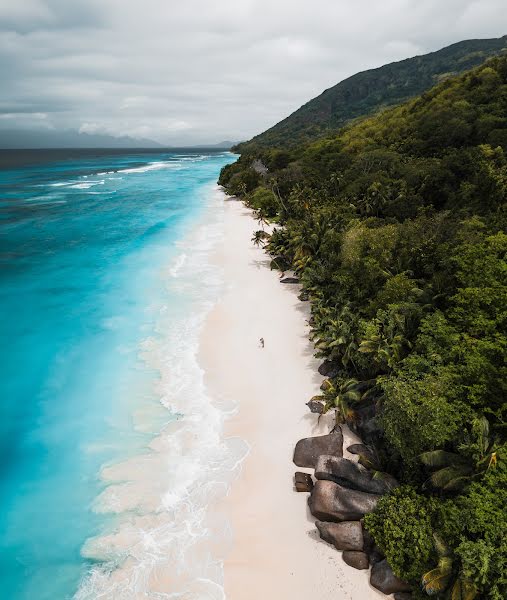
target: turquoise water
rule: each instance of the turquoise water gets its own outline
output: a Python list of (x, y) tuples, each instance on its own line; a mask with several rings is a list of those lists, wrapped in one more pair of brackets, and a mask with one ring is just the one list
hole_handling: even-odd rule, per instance
[[(192, 279), (180, 288), (171, 283), (171, 269), (188, 268), (180, 260), (183, 254), (188, 258), (195, 248), (185, 248), (185, 239), (212, 214), (215, 184), (220, 168), (232, 159), (228, 153), (101, 154), (80, 156), (0, 171), (1, 263), (0, 303), (2, 318), (0, 329), (2, 355), (0, 441), (0, 599), (58, 600), (72, 597), (96, 562), (82, 551), (86, 540), (115, 529), (117, 516), (112, 510), (96, 511), (96, 499), (107, 487), (100, 468), (148, 452), (149, 441), (180, 415), (162, 402), (160, 366), (142, 356), (148, 339), (152, 345), (164, 340), (162, 322), (175, 326), (190, 315), (193, 299), (207, 291), (192, 289)], [(200, 261), (208, 249), (201, 248)], [(201, 232), (201, 243), (208, 237)]]

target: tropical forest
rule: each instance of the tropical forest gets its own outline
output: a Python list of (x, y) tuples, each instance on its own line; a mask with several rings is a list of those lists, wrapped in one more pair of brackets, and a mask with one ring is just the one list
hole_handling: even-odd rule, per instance
[(314, 412), (333, 414), (338, 425), (347, 424), (370, 450), (359, 458), (378, 478), (393, 476), (399, 483), (363, 521), (396, 576), (411, 584), (414, 598), (506, 600), (507, 596), (507, 262), (507, 56), (497, 56), (472, 69), (442, 79), (412, 99), (393, 107), (369, 109), (339, 129), (322, 131), (314, 140), (306, 134), (296, 143), (276, 137), (276, 144), (250, 142), (239, 147), (240, 159), (222, 169), (220, 184), (254, 210), (260, 227), (252, 239), (270, 254), (272, 269), (294, 272), (302, 286), (300, 300), (311, 303), (311, 335), (317, 356), (325, 362), (327, 378), (318, 397), (311, 399)]

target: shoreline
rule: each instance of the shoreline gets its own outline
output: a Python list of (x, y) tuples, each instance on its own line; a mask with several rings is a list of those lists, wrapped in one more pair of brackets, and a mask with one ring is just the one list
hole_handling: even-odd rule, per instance
[[(303, 407), (310, 397), (318, 393), (323, 378), (316, 372), (319, 362), (314, 357), (307, 324), (309, 304), (298, 300), (299, 286), (279, 284), (279, 273), (269, 270), (269, 259), (262, 249), (252, 246), (251, 237), (257, 226), (250, 211), (239, 201), (224, 196), (224, 236), (215, 252), (214, 260), (223, 270), (225, 284), (223, 295), (208, 315), (201, 336), (198, 361), (204, 370), (205, 385), (214, 401), (237, 405), (237, 410), (225, 423), (224, 440), (243, 439), (250, 449), (242, 463), (240, 475), (232, 484), (226, 498), (217, 502), (216, 510), (226, 514), (230, 522), (232, 541), (225, 552), (224, 575), (226, 597), (231, 600), (303, 598), (365, 600), (386, 597), (369, 585), (367, 573), (355, 570), (344, 563), (336, 549), (320, 539), (307, 505), (308, 494), (295, 492), (293, 478), (296, 469), (292, 459), (295, 444), (299, 438), (329, 433), (327, 419), (318, 420)], [(356, 441), (356, 437), (344, 430), (347, 445)], [(265, 338), (265, 347), (261, 348), (259, 340)]]
[[(228, 525), (224, 515), (214, 513), (216, 499), (224, 496), (246, 451), (239, 441), (223, 440), (223, 423), (234, 407), (213, 402), (204, 384), (204, 372), (197, 359), (202, 329), (209, 314), (221, 296), (223, 284), (220, 266), (211, 260), (217, 247), (222, 243), (222, 210), (215, 205), (223, 200), (223, 194), (215, 184), (204, 189), (206, 205), (198, 219), (175, 243), (175, 250), (170, 260), (158, 269), (168, 296), (179, 301), (168, 308), (164, 305), (156, 307), (157, 318), (152, 335), (143, 340), (138, 355), (142, 365), (160, 375), (151, 385), (155, 409), (142, 411), (142, 405), (132, 415), (134, 429), (150, 432), (150, 441), (143, 450), (102, 466), (99, 476), (105, 487), (94, 500), (93, 508), (95, 512), (111, 515), (112, 524), (86, 540), (81, 549), (81, 556), (96, 563), (80, 581), (75, 599), (111, 598), (145, 598), (147, 594), (162, 594), (169, 599), (185, 593), (185, 598), (222, 598), (222, 558), (228, 535)], [(160, 427), (154, 419), (159, 413), (165, 416)]]

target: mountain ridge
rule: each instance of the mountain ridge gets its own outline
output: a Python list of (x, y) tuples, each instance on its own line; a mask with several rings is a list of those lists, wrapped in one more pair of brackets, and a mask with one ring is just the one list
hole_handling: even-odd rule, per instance
[(264, 148), (289, 148), (324, 137), (336, 131), (348, 122), (403, 102), (422, 93), (447, 77), (459, 74), (481, 64), (489, 58), (507, 51), (507, 34), (499, 38), (464, 40), (430, 53), (409, 58), (358, 73), (325, 90), (318, 96), (312, 99), (278, 123), (250, 140), (234, 147), (234, 151), (243, 152), (259, 147)]

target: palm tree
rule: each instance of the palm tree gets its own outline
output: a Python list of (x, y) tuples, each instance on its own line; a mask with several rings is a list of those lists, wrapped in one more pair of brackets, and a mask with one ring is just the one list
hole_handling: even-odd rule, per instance
[(341, 384), (336, 392), (336, 395), (333, 402), (333, 405), (335, 409), (335, 420), (337, 425), (353, 419), (355, 414), (353, 408), (352, 410), (351, 405), (360, 401), (362, 396), (357, 388), (359, 383), (356, 379), (348, 379)]
[(484, 416), (473, 421), (472, 430), (475, 440), (467, 445), (461, 445), (462, 451), (467, 452), (468, 455), (440, 450), (436, 450), (423, 453), (420, 457), (423, 464), (435, 470), (431, 475), (425, 485), (429, 483), (434, 487), (447, 491), (461, 491), (475, 479), (480, 477), (490, 469), (495, 467), (497, 463), (497, 447), (496, 440), (490, 438), (488, 421)]
[(257, 247), (264, 246), (269, 240), (270, 236), (266, 231), (262, 230), (259, 230), (254, 232), (254, 234), (251, 239), (254, 245), (259, 246)]
[(355, 316), (349, 305), (345, 305), (337, 315), (336, 310), (322, 305), (315, 301), (316, 309), (312, 311), (315, 316), (313, 331), (309, 339), (315, 340), (315, 345), (318, 357), (325, 357), (331, 360), (340, 360), (345, 368), (350, 362), (354, 367), (353, 356), (358, 348), (354, 334), (355, 330)]
[(271, 190), (280, 203), (282, 208), (286, 215), (288, 215), (287, 207), (286, 206), (279, 191), (278, 183), (275, 179), (271, 179)]
[(411, 346), (404, 334), (406, 324), (404, 315), (399, 313), (390, 313), (382, 317), (376, 319), (376, 333), (370, 333), (366, 338), (362, 340), (359, 346), (358, 351), (362, 353), (370, 353), (374, 355), (376, 362), (390, 370), (398, 363), (403, 356), (405, 347)]
[(353, 405), (369, 397), (368, 390), (365, 394), (359, 390), (364, 386), (364, 382), (360, 382), (355, 379), (342, 380), (337, 386), (331, 379), (326, 379), (321, 386), (323, 394), (312, 397), (312, 401), (323, 403), (322, 415), (333, 409), (335, 412), (335, 423), (338, 425), (343, 423), (352, 421), (355, 416)]
[(261, 208), (260, 208), (255, 211), (255, 218), (260, 225), (261, 225), (262, 229), (264, 229), (264, 225), (269, 223), (266, 212)]
[(478, 590), (474, 583), (464, 575), (461, 570), (456, 570), (451, 551), (449, 548), (437, 534), (433, 534), (435, 546), (439, 558), (437, 566), (430, 571), (424, 574), (421, 581), (421, 585), (424, 591), (429, 595), (434, 595), (439, 594), (451, 587), (450, 600), (474, 600), (478, 594)]
[(431, 468), (436, 469), (431, 475), (425, 484), (425, 488), (430, 482), (433, 487), (441, 489), (444, 491), (459, 491), (464, 488), (474, 474), (474, 468), (472, 463), (465, 457), (459, 454), (442, 450), (436, 450), (421, 454), (420, 458), (423, 464)]

